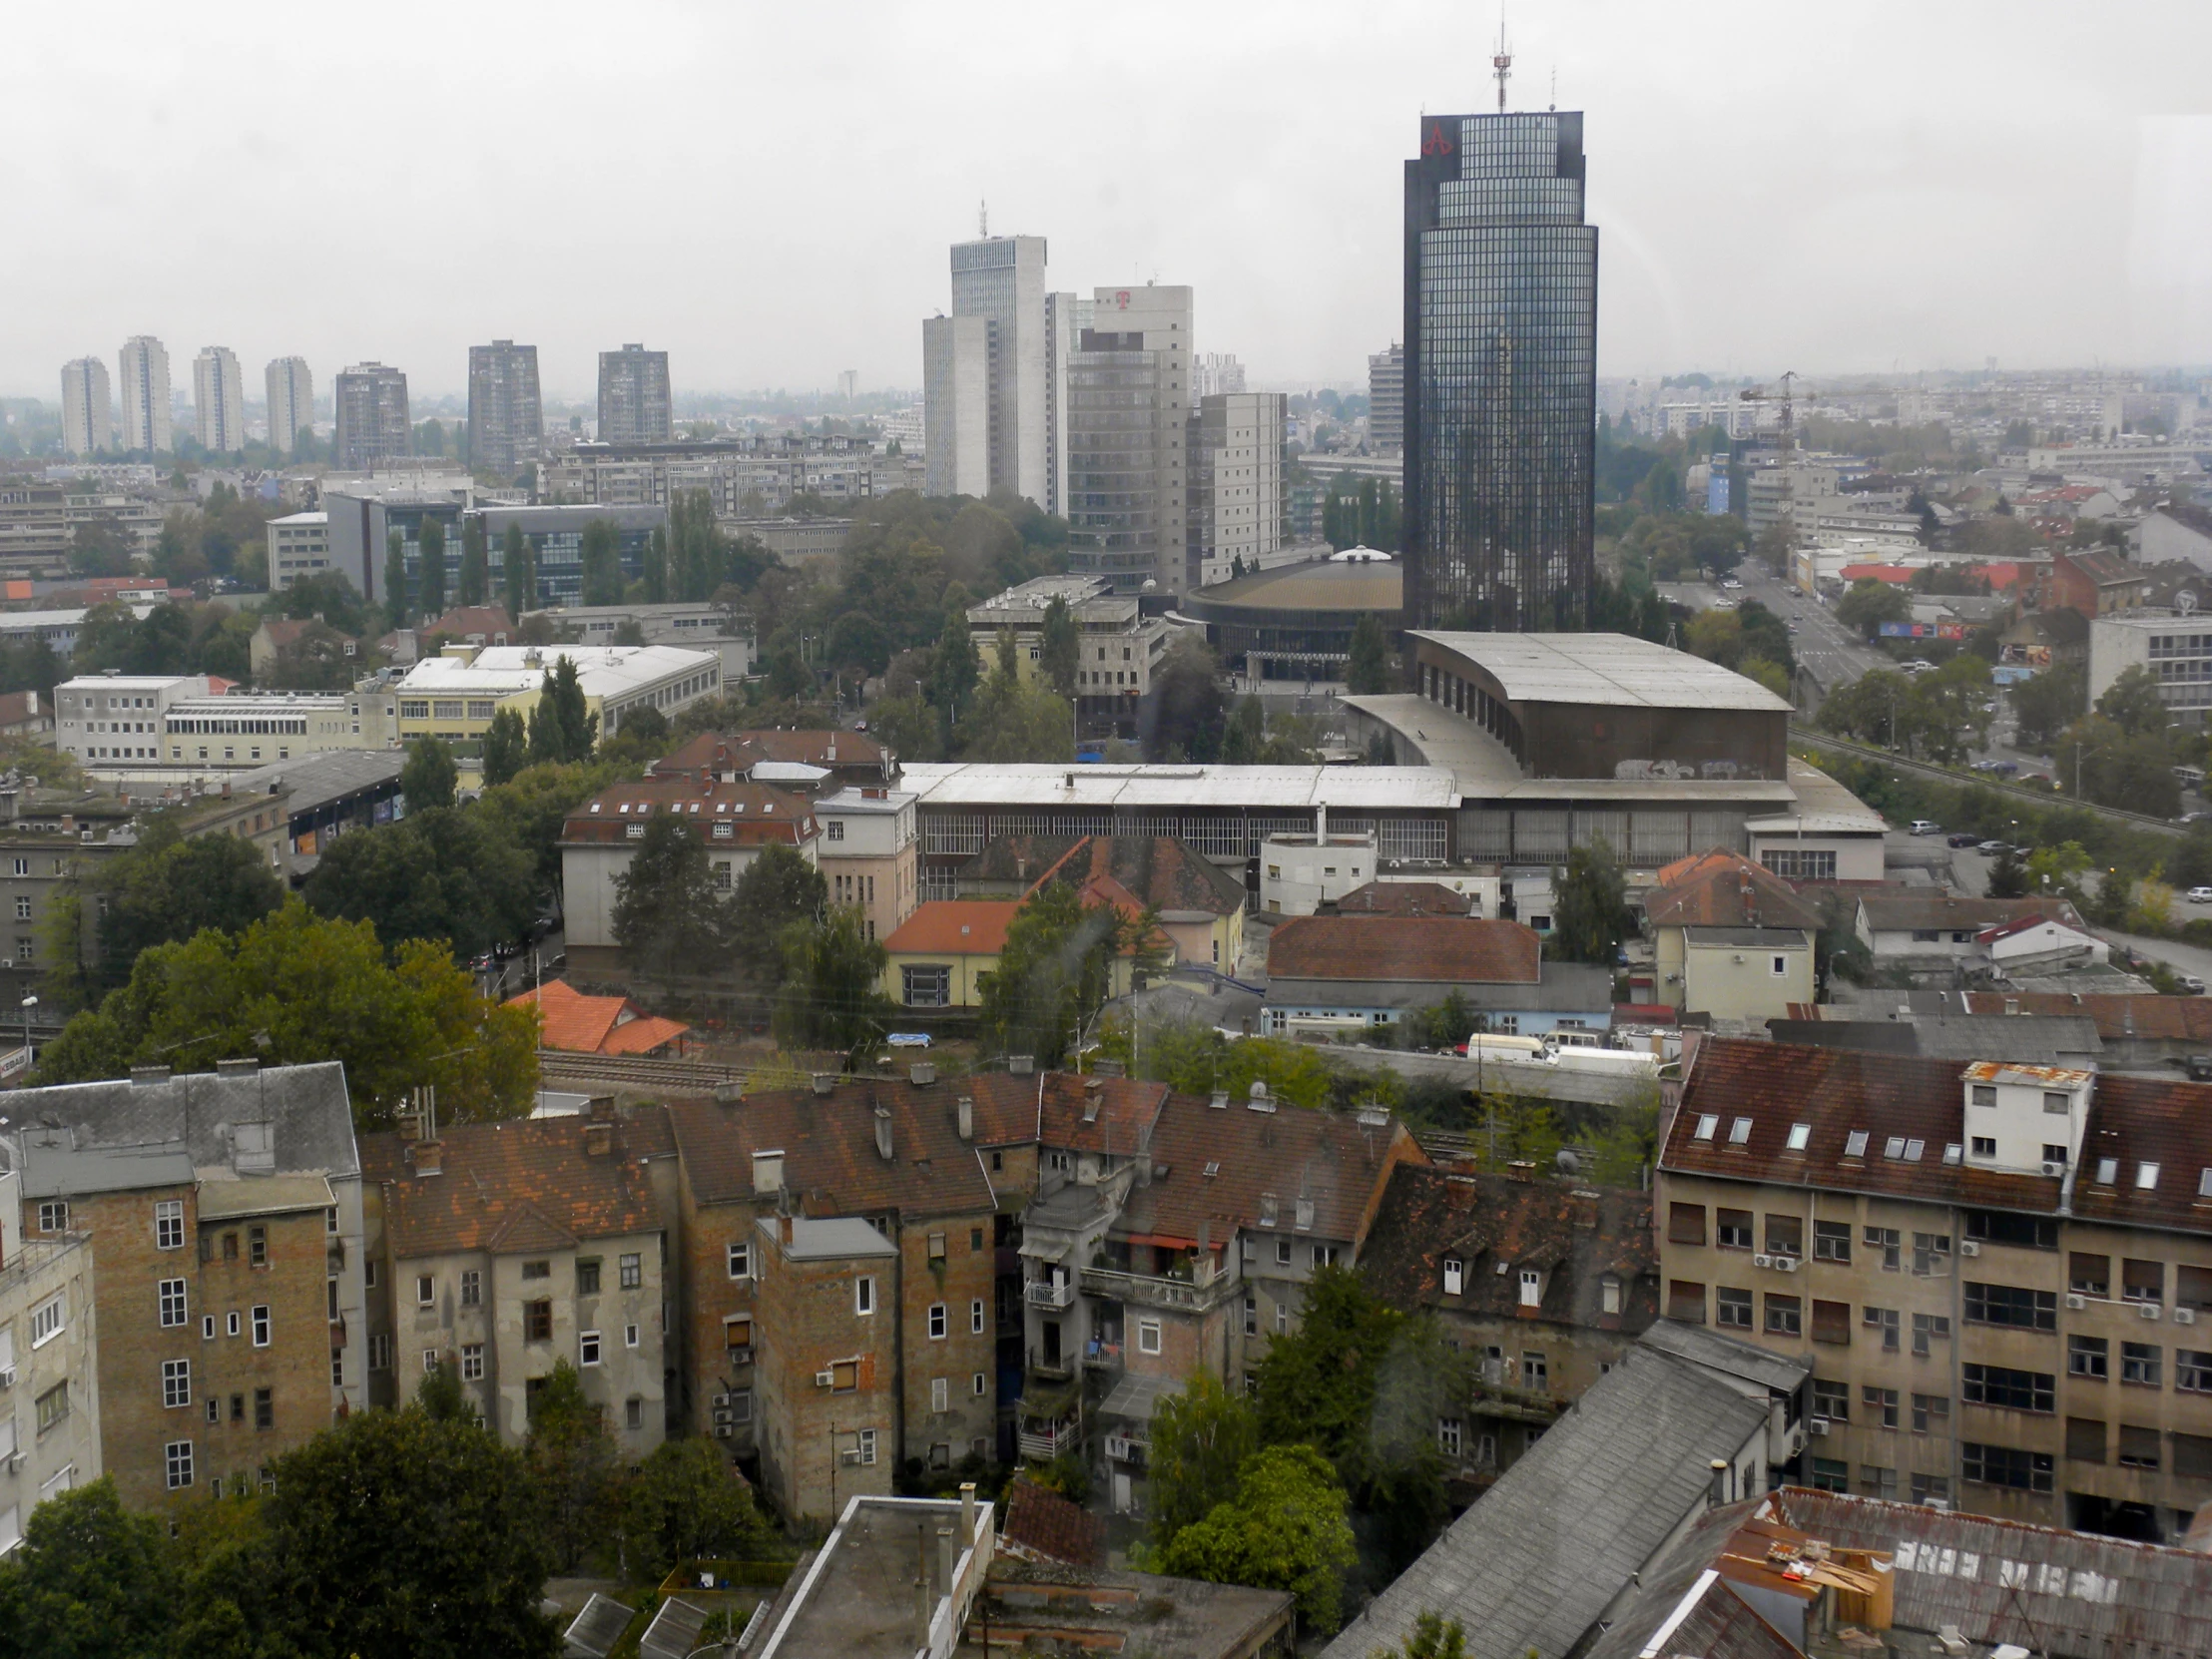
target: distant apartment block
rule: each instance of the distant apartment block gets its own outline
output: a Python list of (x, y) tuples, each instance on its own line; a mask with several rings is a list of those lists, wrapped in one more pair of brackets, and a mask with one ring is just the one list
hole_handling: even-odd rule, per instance
[(280, 452), (290, 453), (295, 449), (298, 433), (311, 432), (313, 400), (311, 372), (304, 357), (288, 356), (271, 360), (266, 370), (269, 436), (270, 444)]
[(225, 346), (208, 346), (197, 355), (194, 366), (196, 436), (202, 447), (213, 453), (227, 454), (245, 447), (245, 405), (242, 374), (236, 352)]
[(89, 356), (71, 360), (62, 368), (63, 439), (65, 451), (72, 456), (91, 456), (115, 447), (109, 376), (105, 364), (99, 358)]
[(1404, 350), (1402, 344), (1394, 343), (1384, 351), (1373, 354), (1369, 357), (1369, 448), (1379, 451), (1399, 452), (1403, 447), (1403, 412)]
[(171, 451), (173, 447), (171, 424), (171, 389), (168, 353), (162, 342), (154, 336), (142, 335), (127, 339), (119, 355), (120, 370), (118, 388), (121, 405), (123, 446), (126, 451), (156, 453)]
[(1244, 570), (1254, 570), (1280, 550), (1283, 524), (1282, 465), (1287, 401), (1282, 394), (1233, 391), (1202, 397), (1190, 422), (1189, 487), (1190, 491), (1187, 587), (1207, 586), (1228, 579), (1241, 561)]
[(1134, 592), (1150, 583), (1161, 591), (1180, 592), (1187, 586), (1187, 426), (1192, 405), (1188, 381), (1195, 301), (1190, 286), (1149, 285), (1096, 290), (1093, 326), (1084, 330), (1070, 359), (1068, 380), (1070, 571), (1107, 578), (1120, 590)]
[(932, 496), (987, 496), (990, 488), (991, 371), (989, 322), (978, 316), (937, 316), (923, 322), (925, 493)]
[(268, 522), (268, 560), (272, 592), (282, 592), (299, 580), (321, 574), (331, 567), (327, 511), (294, 513)]
[(673, 437), (672, 400), (667, 351), (648, 351), (642, 344), (630, 343), (618, 350), (600, 352), (596, 435), (602, 443), (666, 443)]
[(335, 421), (332, 461), (339, 469), (368, 469), (378, 462), (409, 454), (413, 443), (405, 372), (373, 361), (351, 365), (336, 376), (333, 394)]
[(511, 477), (536, 458), (543, 436), (537, 350), (535, 345), (517, 345), (511, 340), (494, 340), (490, 345), (470, 347), (468, 390), (468, 460), (473, 467)]
[(1191, 392), (1194, 403), (1211, 396), (1234, 393), (1243, 393), (1246, 389), (1245, 367), (1233, 353), (1194, 353), (1191, 371)]

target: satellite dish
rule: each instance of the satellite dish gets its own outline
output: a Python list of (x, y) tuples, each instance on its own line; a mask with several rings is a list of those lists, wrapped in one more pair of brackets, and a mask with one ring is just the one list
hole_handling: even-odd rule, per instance
[(2198, 597), (2193, 590), (2184, 589), (2177, 593), (2175, 601), (2176, 609), (2184, 616), (2192, 615), (2198, 604)]

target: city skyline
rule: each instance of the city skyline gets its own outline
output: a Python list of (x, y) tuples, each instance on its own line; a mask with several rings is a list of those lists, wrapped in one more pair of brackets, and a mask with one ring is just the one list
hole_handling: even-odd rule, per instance
[[(447, 215), (504, 257), (432, 284), (409, 279), (406, 238), (347, 261), (317, 282), (263, 291), (234, 225), (195, 222), (172, 158), (206, 153), (159, 139), (213, 74), (246, 84), (316, 45), (316, 28), (237, 7), (182, 44), (150, 31), (112, 59), (47, 19), (31, 19), (23, 62), (86, 62), (135, 92), (130, 110), (90, 131), (88, 162), (116, 184), (97, 213), (34, 179), (22, 211), (69, 229), (69, 260), (0, 259), (26, 328), (0, 342), (0, 388), (50, 399), (57, 365), (145, 332), (181, 351), (227, 339), (247, 363), (297, 351), (324, 373), (368, 355), (408, 369), (424, 401), (465, 390), (467, 346), (495, 336), (540, 341), (548, 399), (583, 399), (597, 351), (640, 335), (668, 344), (684, 390), (830, 386), (849, 367), (865, 388), (920, 384), (914, 312), (940, 301), (944, 245), (972, 232), (980, 199), (1000, 230), (1052, 238), (1056, 267), (1095, 281), (1186, 280), (1209, 296), (1205, 349), (1237, 352), (1258, 384), (1349, 382), (1394, 332), (1396, 136), (1423, 111), (1483, 107), (1490, 18), (1413, 4), (1368, 21), (1297, 7), (1257, 43), (1226, 17), (1173, 14), (1187, 56), (1240, 64), (1194, 98), (1131, 103), (1123, 52), (1086, 42), (1076, 20), (1025, 20), (973, 67), (1003, 89), (989, 122), (930, 111), (931, 144), (871, 164), (868, 187), (820, 213), (848, 148), (773, 135), (819, 131), (819, 110), (868, 106), (917, 131), (924, 88), (971, 71), (911, 8), (839, 34), (793, 15), (740, 20), (671, 12), (663, 22), (691, 46), (676, 59), (592, 55), (590, 83), (669, 76), (651, 140), (608, 133), (564, 168), (626, 185), (629, 211), (663, 221), (670, 256), (649, 278), (587, 281), (528, 188), (537, 151), (452, 92), (480, 31), (497, 32), (506, 72), (556, 110), (587, 70), (487, 17), (448, 18), (454, 59), (409, 76), (390, 127), (413, 214)], [(1516, 109), (1559, 104), (1587, 111), (1589, 147), (1612, 158), (1589, 214), (1605, 234), (1599, 373), (1776, 371), (2204, 361), (2212, 355), (2212, 232), (2184, 207), (2212, 175), (2212, 119), (2195, 75), (2212, 19), (2178, 7), (2124, 14), (2048, 53), (2055, 8), (1859, 6), (1814, 38), (1747, 6), (1711, 5), (1657, 15), (1599, 1), (1513, 19)], [(280, 143), (249, 122), (217, 163), (242, 201), (313, 186), (312, 149)], [(747, 186), (743, 213), (698, 215), (685, 174), (649, 164), (663, 143), (732, 148)], [(707, 71), (732, 60), (778, 65), (728, 90), (749, 116), (742, 137), (724, 131)], [(361, 74), (333, 92), (328, 118), (342, 124), (398, 41), (354, 40)], [(24, 86), (2, 118), (27, 141), (59, 93)], [(2095, 231), (2053, 240), (2042, 228), (2059, 203), (2102, 203)], [(1310, 135), (1289, 167), (1248, 140), (1264, 119)], [(149, 237), (179, 252), (155, 279), (131, 252)]]

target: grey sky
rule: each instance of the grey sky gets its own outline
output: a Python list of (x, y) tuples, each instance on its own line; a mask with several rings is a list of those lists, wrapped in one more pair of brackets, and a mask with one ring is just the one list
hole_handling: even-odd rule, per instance
[[(633, 339), (668, 349), (678, 389), (821, 388), (849, 366), (867, 387), (919, 385), (919, 318), (947, 303), (946, 244), (973, 232), (979, 198), (995, 231), (1046, 235), (1057, 288), (1157, 278), (1196, 284), (1199, 349), (1235, 351), (1261, 384), (1350, 381), (1400, 327), (1400, 171), (1422, 111), (1488, 109), (1494, 4), (390, 4), (367, 8), (122, 2), (101, 9), (16, 5), (0, 67), (10, 229), (0, 241), (0, 389), (54, 399), (60, 362), (148, 330), (166, 339), (180, 384), (205, 343), (237, 348), (254, 397), (270, 356), (303, 352), (323, 389), (340, 361), (373, 356), (405, 368), (420, 394), (461, 389), (467, 344), (501, 335), (538, 343), (548, 394), (588, 396), (598, 350)], [(2212, 359), (2212, 5), (2203, 1), (1652, 4), (1652, 0), (1514, 0), (1515, 106), (1542, 108), (1556, 64), (1560, 107), (1587, 110), (1591, 218), (1602, 227), (1600, 372), (1750, 372)]]

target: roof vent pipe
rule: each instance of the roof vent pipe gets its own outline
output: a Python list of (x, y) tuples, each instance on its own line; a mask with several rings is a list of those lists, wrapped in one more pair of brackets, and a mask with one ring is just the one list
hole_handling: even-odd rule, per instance
[(876, 1149), (880, 1159), (889, 1163), (893, 1158), (893, 1145), (891, 1115), (888, 1109), (880, 1106), (874, 1109), (874, 1133)]

